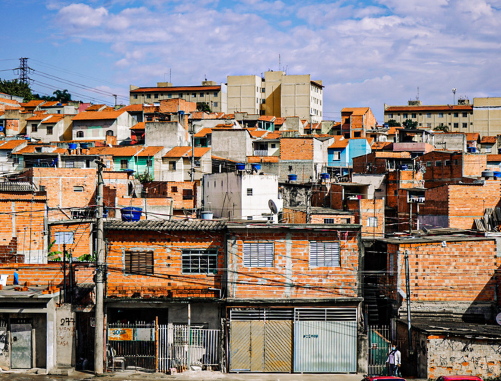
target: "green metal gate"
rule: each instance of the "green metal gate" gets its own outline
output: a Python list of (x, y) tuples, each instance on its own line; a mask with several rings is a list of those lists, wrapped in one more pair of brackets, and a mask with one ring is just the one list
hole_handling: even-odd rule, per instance
[(390, 330), (388, 326), (369, 326), (368, 333), (368, 375), (387, 375), (386, 361), (391, 343), (390, 336)]

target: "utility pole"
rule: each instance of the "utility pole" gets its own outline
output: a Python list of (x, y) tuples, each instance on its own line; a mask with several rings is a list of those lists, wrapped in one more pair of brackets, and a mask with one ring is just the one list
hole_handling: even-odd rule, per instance
[(408, 336), (408, 340), (409, 356), (413, 355), (412, 343), (411, 320), (410, 296), (410, 284), (409, 261), (409, 257), (408, 250), (405, 250), (405, 265), (406, 287), (406, 291), (407, 313), (407, 320)]
[(19, 73), (19, 82), (23, 83), (28, 84), (30, 79), (28, 75), (31, 69), (28, 65), (28, 58), (24, 57), (19, 59), (20, 60)]
[(113, 94), (114, 100), (114, 105), (116, 109), (117, 106), (117, 95), (115, 94)]
[[(409, 216), (409, 234), (412, 234), (412, 226), (413, 228), (412, 219), (412, 202), (409, 202), (410, 211)], [(408, 200), (411, 201), (413, 200)]]
[(94, 371), (96, 375), (103, 374), (104, 346), (104, 271), (105, 267), (104, 262), (104, 239), (103, 216), (103, 169), (106, 165), (100, 160), (95, 160), (98, 167), (97, 212), (97, 260), (95, 281), (96, 283), (96, 295), (95, 318), (95, 335), (94, 358)]
[(194, 180), (194, 138), (195, 130), (195, 126), (192, 122), (189, 133), (191, 134), (192, 153), (191, 158), (191, 168), (190, 175), (191, 173), (190, 180), (192, 183)]

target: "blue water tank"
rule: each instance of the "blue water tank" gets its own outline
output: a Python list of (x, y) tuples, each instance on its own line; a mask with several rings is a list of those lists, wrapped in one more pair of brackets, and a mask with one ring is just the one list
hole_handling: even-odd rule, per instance
[(72, 150), (76, 149), (77, 148), (77, 144), (75, 143), (69, 143), (68, 148)]
[(259, 171), (261, 168), (261, 164), (251, 164), (252, 170)]
[(494, 171), (493, 173), (495, 178), (501, 178), (501, 172), (499, 171)]
[(322, 180), (326, 180), (330, 178), (330, 177), (329, 173), (322, 173), (321, 172), (320, 177)]
[(133, 221), (135, 222), (140, 220), (142, 212), (142, 208), (136, 207), (127, 207), (121, 209), (121, 213), (122, 221)]
[(401, 170), (407, 170), (408, 169), (408, 165), (401, 165)]
[(236, 169), (239, 170), (245, 170), (245, 164), (243, 163), (237, 163), (236, 165)]
[(297, 175), (295, 174), (289, 174), (288, 176), (288, 180), (291, 181), (296, 181), (297, 179)]
[(80, 147), (83, 149), (87, 149), (88, 147), (88, 143), (80, 143)]

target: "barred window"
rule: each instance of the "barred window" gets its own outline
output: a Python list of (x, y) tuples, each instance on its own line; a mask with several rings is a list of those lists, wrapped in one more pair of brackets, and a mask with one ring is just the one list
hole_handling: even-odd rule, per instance
[(339, 242), (327, 242), (311, 241), (310, 244), (309, 267), (340, 267), (340, 261)]
[(182, 273), (197, 274), (213, 274), (217, 273), (217, 250), (213, 249), (208, 250), (202, 249), (192, 249), (188, 250), (182, 250)]
[(274, 267), (274, 242), (247, 242), (243, 244), (243, 261), (245, 267)]
[(125, 265), (124, 272), (127, 274), (148, 275), (154, 273), (153, 251), (125, 251)]

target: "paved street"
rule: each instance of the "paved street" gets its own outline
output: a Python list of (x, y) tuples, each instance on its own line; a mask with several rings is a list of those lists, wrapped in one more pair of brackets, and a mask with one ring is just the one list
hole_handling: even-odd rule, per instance
[(93, 374), (81, 372), (75, 372), (68, 376), (58, 376), (15, 373), (0, 373), (0, 380), (10, 380), (14, 381), (35, 380), (45, 381), (60, 380), (114, 380), (118, 381), (133, 380), (177, 380), (181, 381), (188, 380), (193, 380), (202, 381), (209, 380), (242, 381), (283, 381), (306, 380), (325, 380), (348, 381), (360, 381), (363, 376), (355, 374), (263, 374), (259, 373), (255, 374), (224, 374), (217, 372), (186, 372), (172, 376), (159, 373), (154, 374), (144, 373), (136, 373), (132, 371), (118, 372), (113, 375), (109, 375), (96, 378)]

